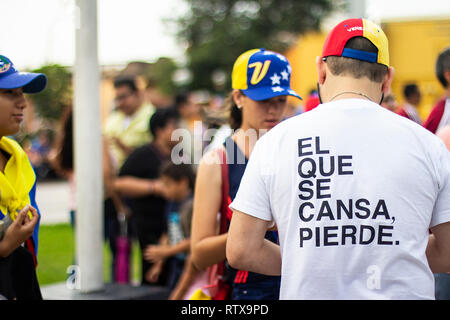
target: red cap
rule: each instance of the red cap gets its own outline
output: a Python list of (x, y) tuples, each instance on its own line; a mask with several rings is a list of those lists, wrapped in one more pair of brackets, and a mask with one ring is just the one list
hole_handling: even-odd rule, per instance
[[(377, 25), (370, 21), (365, 19), (347, 19), (338, 24), (328, 35), (323, 46), (322, 57), (333, 56), (341, 56), (365, 61), (373, 63), (377, 63), (389, 66), (388, 40), (382, 29)], [(378, 53), (374, 53), (347, 48), (344, 47), (350, 39), (359, 36), (367, 39), (378, 48)]]

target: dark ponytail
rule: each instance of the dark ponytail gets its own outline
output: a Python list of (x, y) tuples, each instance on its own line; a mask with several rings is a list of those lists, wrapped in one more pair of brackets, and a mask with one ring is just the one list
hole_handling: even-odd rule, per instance
[(231, 91), (228, 96), (225, 99), (224, 103), (225, 109), (229, 112), (228, 121), (230, 125), (231, 129), (236, 130), (240, 128), (242, 124), (242, 110), (238, 108), (233, 98), (233, 94)]

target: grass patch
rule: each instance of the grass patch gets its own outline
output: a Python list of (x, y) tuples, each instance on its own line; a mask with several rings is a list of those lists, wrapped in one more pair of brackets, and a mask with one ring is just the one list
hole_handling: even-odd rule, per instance
[[(67, 275), (67, 268), (75, 263), (75, 244), (74, 232), (70, 224), (57, 224), (55, 225), (41, 225), (39, 232), (39, 245), (38, 260), (37, 275), (40, 285), (42, 286), (58, 282), (62, 282), (66, 281)], [(133, 241), (132, 247), (131, 266), (131, 278), (133, 283), (140, 283), (141, 275), (141, 255), (139, 245), (137, 241)], [(110, 282), (111, 278), (111, 253), (108, 244), (105, 242), (103, 256), (103, 273), (105, 282)]]
[(70, 224), (59, 224), (57, 225), (41, 225), (39, 231), (39, 243), (38, 260), (37, 275), (40, 285), (44, 285), (52, 283), (65, 281), (67, 275), (66, 273), (67, 267), (74, 263), (74, 238), (73, 231)]

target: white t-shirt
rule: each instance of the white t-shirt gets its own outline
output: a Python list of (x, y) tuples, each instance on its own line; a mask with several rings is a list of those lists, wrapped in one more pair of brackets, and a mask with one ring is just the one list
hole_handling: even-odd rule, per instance
[(282, 274), (280, 299), (434, 299), (434, 280), (425, 255), (430, 227), (450, 221), (450, 155), (441, 140), (417, 124), (374, 103), (361, 99), (346, 99), (320, 105), (313, 110), (282, 122), (259, 140), (252, 153), (236, 197), (229, 207), (264, 220), (274, 220), (278, 226), (282, 261)]

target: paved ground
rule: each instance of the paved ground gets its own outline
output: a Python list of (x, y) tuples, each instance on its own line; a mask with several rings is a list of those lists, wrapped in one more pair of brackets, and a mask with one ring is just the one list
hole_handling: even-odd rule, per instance
[(69, 183), (65, 181), (50, 182), (38, 182), (36, 194), (36, 200), (41, 213), (41, 224), (47, 224), (68, 223), (70, 222), (69, 213)]
[(167, 300), (171, 291), (164, 287), (154, 286), (137, 286), (118, 284), (105, 284), (104, 290), (98, 292), (82, 293), (77, 290), (72, 290), (67, 287), (66, 283), (58, 283), (42, 287), (40, 288), (44, 299), (47, 300)]

